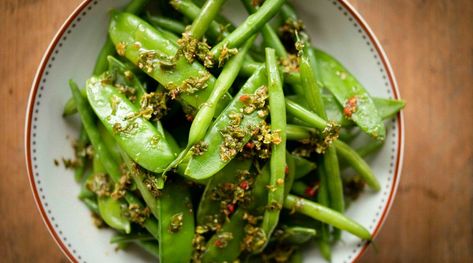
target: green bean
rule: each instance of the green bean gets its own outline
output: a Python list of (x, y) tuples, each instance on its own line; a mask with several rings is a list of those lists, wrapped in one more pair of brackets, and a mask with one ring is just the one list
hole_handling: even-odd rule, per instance
[[(320, 237), (318, 241), (319, 248), (322, 255), (327, 261), (330, 261), (331, 257), (330, 236), (330, 232), (329, 225), (322, 223), (320, 227)], [(327, 180), (328, 180), (326, 172), (325, 166), (323, 163), (318, 171), (320, 181), (319, 186), (319, 192), (317, 198), (320, 205), (328, 207), (330, 203), (329, 200), (328, 185)]]
[(121, 154), (127, 167), (131, 174), (131, 176), (136, 185), (137, 188), (146, 204), (150, 209), (155, 218), (159, 220), (159, 209), (157, 203), (158, 196), (157, 198), (158, 193), (154, 193), (150, 191), (149, 186), (153, 187), (153, 183), (156, 188), (158, 177), (154, 175), (149, 175), (142, 171), (122, 150)]
[(76, 181), (76, 182), (80, 182), (84, 176), (85, 171), (87, 163), (86, 148), (89, 141), (87, 134), (84, 129), (85, 128), (81, 127), (78, 140), (76, 142), (75, 147), (76, 153), (76, 157), (78, 160), (78, 164), (74, 169), (74, 177)]
[[(277, 56), (281, 58), (285, 58), (287, 55), (287, 53), (284, 46), (276, 33), (271, 27), (269, 23), (265, 23), (261, 29), (261, 34), (262, 34), (265, 46), (275, 49)], [(258, 10), (257, 9), (253, 4), (253, 0), (242, 0), (242, 2), (247, 10), (250, 14), (254, 13)]]
[(292, 6), (288, 3), (285, 3), (281, 8), (281, 14), (284, 20), (291, 20), (296, 21), (298, 20), (297, 15), (295, 11)]
[[(122, 231), (128, 234), (131, 232), (131, 225), (129, 219), (122, 214), (122, 208), (125, 203), (123, 200), (119, 200), (115, 199), (110, 196), (98, 196), (97, 201), (99, 213), (104, 222), (112, 228), (117, 230)], [(93, 170), (94, 176), (101, 174), (107, 174), (99, 159), (99, 155), (95, 155), (93, 162)]]
[[(184, 56), (179, 56), (176, 61), (171, 60), (177, 54), (178, 48), (169, 40), (165, 39), (162, 34), (140, 18), (130, 14), (116, 12), (112, 16), (109, 32), (112, 40), (119, 49), (121, 54), (128, 58), (132, 63), (139, 66), (150, 76), (163, 85), (167, 89), (179, 94), (179, 99), (186, 104), (196, 109), (207, 100), (214, 86), (215, 79), (203, 66), (196, 62), (189, 64)], [(231, 97), (229, 94), (225, 94), (217, 106), (217, 112), (221, 111), (229, 101)]]
[(286, 98), (285, 103), (288, 114), (289, 113), (293, 115), (299, 119), (305, 122), (312, 127), (317, 129), (319, 130), (323, 130), (329, 127), (331, 125), (330, 124), (318, 115), (306, 109), (300, 105), (296, 103), (291, 100)]
[(303, 46), (302, 53), (299, 58), (299, 63), (301, 83), (305, 94), (299, 94), (300, 96), (305, 98), (310, 110), (311, 110), (324, 119), (327, 119), (327, 115), (325, 111), (324, 103), (322, 97), (322, 93), (321, 88), (317, 82), (318, 76), (316, 76), (317, 70), (317, 65), (313, 51), (307, 39), (308, 37), (302, 33), (302, 40), (300, 40)]
[(238, 47), (246, 41), (253, 35), (260, 30), (260, 28), (270, 20), (276, 13), (280, 7), (284, 4), (285, 0), (267, 0), (255, 13), (251, 15), (241, 24), (237, 28), (211, 49), (211, 54), (215, 60), (219, 60), (222, 50), (229, 48), (233, 48)]
[[(239, 99), (243, 96), (257, 95), (258, 90), (266, 84), (265, 71), (262, 67), (244, 84), (233, 100), (212, 124), (203, 140), (203, 144), (207, 145), (207, 150), (200, 155), (195, 155), (191, 156), (187, 163), (183, 162), (178, 168), (184, 171), (184, 175), (194, 180), (202, 180), (210, 177), (219, 171), (229, 163), (229, 161), (235, 157), (235, 155), (225, 154), (228, 152), (221, 150), (225, 142), (222, 133), (229, 125), (229, 123), (236, 113), (239, 113), (247, 106)], [(253, 111), (252, 113), (243, 115), (239, 126), (244, 133), (244, 137), (239, 142), (234, 149), (235, 154), (240, 151), (252, 136), (253, 129), (259, 125), (262, 119), (258, 115), (257, 111)], [(224, 160), (221, 156), (221, 152), (226, 155)]]
[[(203, 11), (196, 5), (190, 1), (182, 0), (172, 0), (171, 3), (175, 9), (182, 13), (183, 15), (192, 20), (195, 20)], [(208, 26), (207, 34), (212, 40), (217, 41), (228, 34), (224, 29), (225, 27), (217, 22), (212, 20)]]
[(109, 133), (113, 135), (115, 139), (122, 149), (136, 162), (146, 169), (155, 172), (162, 172), (167, 165), (174, 159), (174, 155), (168, 144), (164, 139), (164, 134), (160, 133), (151, 123), (139, 115), (137, 109), (127, 98), (111, 85), (104, 83), (101, 78), (92, 77), (87, 82), (87, 94), (89, 102), (97, 115)]
[(242, 65), (247, 52), (256, 37), (251, 37), (240, 50), (238, 55), (229, 60), (223, 69), (216, 82), (214, 88), (207, 101), (204, 103), (195, 116), (189, 133), (189, 144), (193, 145), (201, 140), (205, 135), (215, 114), (216, 106), (223, 96), (228, 90), (235, 80)]
[(285, 151), (286, 147), (286, 122), (284, 96), (282, 86), (282, 82), (277, 65), (275, 50), (270, 48), (266, 48), (266, 68), (268, 77), (269, 97), (269, 101), (271, 121), (271, 126), (272, 130), (279, 133), (280, 137), (280, 144), (272, 144), (272, 149), (270, 161), (270, 168), (271, 172), (270, 183), (271, 189), (268, 193), (268, 205), (271, 207), (264, 212), (262, 227), (267, 237), (269, 237), (274, 230), (279, 220), (279, 214), (284, 198), (284, 182), (286, 162), (286, 155)]
[(194, 235), (194, 215), (192, 206), (190, 193), (187, 185), (177, 180), (172, 181), (168, 180), (157, 201), (157, 206), (159, 210), (159, 229), (160, 233), (159, 244), (159, 258), (160, 262), (190, 262), (192, 255), (193, 247), (192, 242)]
[(273, 237), (277, 242), (282, 243), (294, 245), (301, 245), (308, 242), (313, 238), (316, 236), (316, 230), (312, 228), (296, 226), (289, 227), (285, 226), (282, 226), (282, 228), (277, 230), (280, 230), (277, 237)]
[(362, 157), (356, 153), (353, 149), (344, 143), (340, 141), (336, 141), (334, 143), (337, 152), (343, 160), (345, 160), (360, 176), (367, 184), (371, 188), (376, 191), (380, 191), (380, 186), (378, 180), (377, 180), (368, 164), (364, 161)]
[(361, 147), (357, 149), (356, 150), (357, 154), (362, 158), (367, 156), (374, 152), (378, 151), (384, 144), (384, 142), (377, 141), (373, 141), (373, 142), (368, 143)]
[(166, 168), (164, 173), (180, 164), (187, 155), (193, 146), (199, 142), (204, 138), (209, 127), (214, 117), (218, 103), (226, 93), (236, 78), (248, 50), (254, 41), (254, 37), (248, 40), (237, 56), (233, 57), (225, 66), (215, 83), (215, 85), (208, 99), (200, 108), (194, 118), (189, 133), (188, 145), (174, 161)]
[(151, 24), (155, 26), (171, 32), (176, 34), (180, 34), (184, 32), (185, 30), (185, 25), (180, 22), (177, 21), (169, 18), (157, 16), (153, 16), (149, 13), (147, 13), (146, 18)]
[(364, 227), (340, 213), (336, 211), (320, 205), (320, 204), (301, 198), (289, 194), (286, 199), (284, 203), (284, 208), (300, 213), (313, 218), (320, 221), (334, 226), (338, 228), (346, 231), (354, 235), (366, 240), (371, 240), (371, 234)]
[[(73, 97), (76, 103), (81, 120), (96, 154), (105, 169), (115, 183), (119, 182), (121, 175), (120, 169), (114, 161), (105, 145), (101, 140), (100, 134), (95, 124), (92, 110), (85, 99), (83, 97), (77, 85), (71, 79), (69, 82)], [(158, 225), (156, 221), (149, 218), (142, 225), (154, 236), (158, 239)], [(125, 198), (129, 204), (133, 204), (139, 207), (143, 207), (140, 200), (136, 197), (129, 193), (125, 194)]]
[(211, 23), (214, 19), (218, 13), (221, 7), (226, 0), (207, 0), (201, 9), (201, 12), (198, 17), (194, 20), (192, 24), (189, 32), (193, 37), (197, 39), (201, 39), (205, 33)]
[(327, 149), (323, 159), (325, 169), (325, 173), (327, 178), (327, 185), (330, 201), (330, 207), (338, 212), (343, 213), (344, 211), (344, 205), (343, 186), (340, 174), (339, 162), (338, 161), (337, 150), (332, 145)]
[(310, 138), (311, 136), (311, 130), (308, 128), (299, 126), (292, 124), (287, 124), (286, 128), (287, 134), (287, 139), (290, 140), (294, 140), (298, 141)]

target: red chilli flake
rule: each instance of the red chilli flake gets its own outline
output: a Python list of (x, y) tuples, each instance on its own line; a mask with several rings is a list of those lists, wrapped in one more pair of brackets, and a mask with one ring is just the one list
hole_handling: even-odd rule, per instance
[(244, 190), (247, 190), (249, 186), (248, 181), (245, 180), (240, 183), (240, 187)]
[(244, 103), (246, 104), (250, 101), (251, 97), (248, 95), (243, 95), (239, 97), (239, 100)]
[(231, 214), (235, 211), (235, 207), (233, 203), (232, 205), (231, 203), (226, 206), (226, 207), (229, 213), (230, 214)]
[(194, 118), (195, 117), (191, 114), (186, 114), (186, 116), (185, 116), (187, 121), (192, 122)]
[(347, 101), (343, 110), (344, 115), (349, 118), (351, 117), (354, 112), (356, 112), (357, 108), (357, 100), (356, 96), (354, 96), (347, 100)]
[(315, 196), (317, 191), (317, 187), (315, 186), (308, 186), (305, 190), (305, 192), (304, 192), (306, 196), (310, 197), (314, 197)]
[(215, 242), (215, 246), (219, 248), (222, 248), (224, 245), (224, 243), (219, 239), (218, 238)]
[(251, 140), (250, 142), (249, 142), (245, 144), (245, 148), (249, 149), (253, 149), (255, 145)]

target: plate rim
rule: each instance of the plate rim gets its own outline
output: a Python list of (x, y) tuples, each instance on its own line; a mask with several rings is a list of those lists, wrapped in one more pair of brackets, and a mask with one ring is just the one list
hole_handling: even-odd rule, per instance
[[(36, 206), (48, 231), (65, 256), (72, 262), (79, 262), (63, 241), (59, 236), (48, 217), (39, 196), (38, 190), (34, 178), (31, 157), (31, 131), (35, 98), (40, 85), (40, 80), (45, 70), (48, 61), (51, 56), (54, 49), (66, 31), (73, 22), (81, 13), (93, 0), (83, 0), (72, 12), (58, 30), (47, 48), (40, 62), (33, 81), (29, 95), (26, 111), (24, 140), (25, 146), (25, 158), (30, 187), (33, 195)], [(397, 115), (396, 119), (398, 124), (397, 145), (397, 161), (395, 167), (393, 181), (387, 201), (380, 217), (371, 233), (374, 240), (384, 224), (393, 204), (399, 185), (403, 165), (405, 140), (404, 115), (402, 109)], [(343, 6), (353, 17), (372, 42), (386, 70), (386, 73), (395, 99), (401, 99), (398, 85), (392, 67), (386, 54), (373, 31), (358, 11), (346, 0), (334, 0)], [(358, 262), (369, 246), (370, 242), (364, 242), (363, 246), (353, 258), (352, 262)]]

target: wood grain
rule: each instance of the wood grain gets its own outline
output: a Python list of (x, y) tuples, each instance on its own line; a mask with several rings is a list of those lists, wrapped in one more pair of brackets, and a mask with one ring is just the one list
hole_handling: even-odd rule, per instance
[[(404, 166), (399, 192), (387, 221), (376, 241), (377, 252), (372, 245), (362, 259), (363, 262), (473, 262), (473, 34), (473, 0), (449, 0), (352, 0), (351, 2), (365, 18), (379, 38), (390, 59), (398, 80), (402, 96), (409, 103), (404, 113), (406, 118), (406, 148)], [(0, 97), (4, 100), (0, 104), (0, 168), (2, 181), (0, 185), (0, 262), (67, 262), (47, 232), (36, 209), (27, 179), (24, 161), (23, 131), (26, 102), (33, 77), (42, 55), (57, 29), (80, 1), (38, 0), (2, 0), (0, 4), (0, 73), (3, 85), (0, 89)]]

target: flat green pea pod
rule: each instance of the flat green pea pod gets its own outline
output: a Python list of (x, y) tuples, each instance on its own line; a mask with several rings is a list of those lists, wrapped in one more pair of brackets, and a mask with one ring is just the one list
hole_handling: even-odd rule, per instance
[(130, 87), (134, 89), (134, 95), (133, 93), (134, 100), (134, 104), (138, 107), (140, 106), (141, 98), (145, 95), (146, 91), (141, 82), (135, 74), (131, 68), (112, 56), (108, 56), (109, 68), (109, 72), (112, 76), (114, 80), (115, 85), (120, 85), (126, 87)]
[(207, 184), (198, 207), (197, 214), (197, 221), (198, 225), (205, 225), (216, 219), (221, 225), (225, 219), (225, 215), (222, 210), (224, 210), (220, 207), (221, 201), (214, 198), (215, 192), (222, 189), (222, 185), (227, 183), (234, 184), (239, 183), (239, 175), (250, 169), (252, 162), (251, 160), (245, 160), (241, 161), (234, 158), (227, 166), (212, 177)]
[(97, 115), (109, 133), (113, 134), (117, 142), (124, 151), (136, 162), (145, 169), (159, 173), (174, 159), (173, 151), (164, 139), (164, 134), (160, 133), (149, 121), (139, 116), (137, 108), (122, 94), (113, 86), (105, 84), (103, 80), (96, 77), (92, 77), (87, 82), (87, 96), (90, 104)]
[[(258, 109), (248, 114), (240, 113), (248, 106), (240, 99), (259, 95), (264, 88), (263, 86), (267, 83), (265, 76), (265, 71), (262, 67), (244, 84), (233, 100), (214, 122), (209, 129), (202, 143), (207, 146), (207, 150), (199, 155), (192, 155), (188, 161), (183, 163), (179, 166), (186, 176), (194, 180), (202, 180), (211, 177), (228, 164), (251, 138), (253, 130), (257, 127), (263, 119), (258, 114)], [(235, 140), (234, 135), (241, 136)], [(235, 147), (229, 145), (235, 143)]]
[[(123, 199), (117, 200), (110, 196), (97, 196), (98, 209), (101, 217), (105, 222), (108, 225), (112, 228), (121, 231), (123, 231), (128, 234), (131, 230), (131, 226), (130, 222), (127, 217), (123, 215), (122, 207), (127, 205), (126, 204)], [(108, 176), (98, 157), (94, 155), (93, 166), (93, 170), (94, 176)]]
[(372, 98), (361, 84), (344, 66), (329, 55), (319, 50), (315, 50), (318, 68), (320, 72), (320, 76), (324, 85), (335, 97), (340, 104), (344, 106), (344, 116), (353, 120), (364, 132), (379, 140), (384, 140), (385, 136), (385, 128), (381, 118)]
[[(109, 29), (110, 36), (117, 49), (117, 53), (124, 56), (150, 76), (163, 85), (166, 89), (171, 90), (174, 95), (179, 96), (184, 103), (197, 109), (203, 103), (207, 100), (215, 83), (215, 79), (202, 65), (197, 62), (189, 64), (184, 56), (178, 56), (174, 59), (178, 49), (172, 42), (168, 40), (158, 31), (152, 26), (145, 21), (134, 15), (127, 13), (114, 12), (112, 17)], [(222, 98), (217, 108), (217, 112), (221, 111), (232, 98), (227, 92)]]
[(193, 248), (192, 241), (194, 237), (194, 214), (192, 206), (190, 193), (188, 187), (185, 183), (178, 180), (168, 180), (159, 197), (157, 205), (159, 210), (159, 256), (160, 262), (190, 262), (192, 255)]
[[(245, 231), (242, 231), (248, 223), (245, 217), (248, 215), (246, 210), (240, 207), (239, 207), (231, 217), (229, 221), (225, 222), (221, 230), (213, 235), (211, 239), (207, 243), (207, 248), (205, 252), (202, 256), (202, 262), (232, 262), (237, 259), (241, 252), (242, 242), (246, 235)], [(270, 169), (269, 165), (265, 165), (257, 176), (251, 193), (253, 202), (251, 203), (249, 208), (253, 213), (261, 215), (264, 211), (264, 207), (266, 203), (267, 195), (267, 191), (266, 186), (269, 182), (270, 176)], [(261, 245), (266, 243), (266, 239), (261, 229), (259, 236), (262, 242), (258, 247), (244, 247), (245, 250), (257, 250)], [(253, 211), (258, 209), (260, 211)]]
[[(322, 97), (324, 102), (325, 108), (327, 114), (329, 119), (341, 124), (343, 126), (349, 126), (353, 125), (353, 122), (346, 118), (343, 114), (343, 107), (338, 102), (332, 94), (325, 93)], [(405, 107), (406, 103), (402, 100), (388, 99), (376, 97), (373, 97), (373, 101), (377, 109), (379, 114), (383, 120), (389, 119), (397, 114), (401, 110)], [(299, 96), (288, 96), (291, 100), (302, 106), (307, 108), (307, 103), (304, 98), (302, 98)]]
[[(253, 225), (249, 228), (256, 231), (255, 241), (250, 244), (244, 244), (242, 243), (246, 236), (254, 235), (241, 230), (248, 226), (248, 215), (257, 216), (262, 216), (266, 208), (268, 197), (268, 191), (267, 186), (270, 181), (270, 166), (268, 162), (261, 170), (256, 178), (251, 191), (251, 195), (252, 201), (246, 209), (239, 207), (232, 216), (229, 221), (225, 222), (221, 230), (212, 236), (207, 244), (207, 248), (202, 258), (203, 262), (232, 262), (237, 259), (242, 251), (241, 249), (242, 245), (246, 251), (252, 253), (261, 250), (267, 242), (267, 238), (264, 231), (256, 225)], [(291, 154), (286, 153), (287, 155), (288, 174), (286, 179), (285, 190), (284, 194), (287, 194), (292, 186), (292, 178), (294, 178), (296, 169), (294, 160)]]
[(373, 100), (375, 104), (379, 114), (383, 120), (391, 118), (395, 116), (398, 112), (404, 108), (406, 104), (404, 100), (387, 99), (374, 97)]

